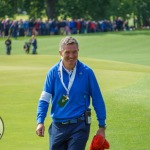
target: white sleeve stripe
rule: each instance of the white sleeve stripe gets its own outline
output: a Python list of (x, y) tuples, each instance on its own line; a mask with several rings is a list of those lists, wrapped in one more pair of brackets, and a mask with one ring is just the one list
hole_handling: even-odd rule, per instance
[(52, 97), (52, 94), (48, 93), (49, 92), (42, 91), (40, 98), (40, 100), (41, 100), (45, 101), (49, 103)]

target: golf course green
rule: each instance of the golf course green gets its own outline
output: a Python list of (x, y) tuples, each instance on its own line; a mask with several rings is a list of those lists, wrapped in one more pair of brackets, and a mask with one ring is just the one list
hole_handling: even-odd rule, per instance
[[(107, 120), (106, 139), (109, 141), (111, 150), (150, 150), (150, 69), (150, 30), (142, 31), (114, 32), (112, 33), (85, 34), (81, 35), (71, 35), (79, 41), (79, 59), (88, 65), (94, 70), (102, 92), (102, 94), (106, 104), (107, 116)], [(20, 37), (16, 40), (12, 38), (12, 48), (11, 55), (6, 55), (4, 42), (6, 38), (0, 38), (0, 116), (3, 120), (5, 125), (4, 134), (0, 142), (0, 150), (48, 150), (49, 145), (48, 130), (51, 120), (48, 112), (45, 124), (46, 128), (44, 137), (42, 139), (35, 134), (36, 124), (36, 114), (37, 104), (40, 96), (47, 71), (56, 63), (61, 59), (58, 52), (60, 39), (66, 35), (60, 35), (58, 36), (37, 36), (38, 46), (37, 55), (27, 54), (26, 55), (23, 49), (24, 42), (29, 41), (30, 37)], [(92, 110), (92, 119), (90, 136), (87, 145), (86, 150), (88, 150), (90, 143), (98, 128), (98, 124), (92, 104), (91, 106)]]

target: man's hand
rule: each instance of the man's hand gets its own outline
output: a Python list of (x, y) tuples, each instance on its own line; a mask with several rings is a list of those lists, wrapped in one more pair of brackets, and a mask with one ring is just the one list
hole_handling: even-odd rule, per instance
[(105, 129), (100, 127), (97, 132), (97, 134), (99, 134), (103, 136), (104, 138), (105, 136)]
[(41, 137), (45, 137), (44, 136), (45, 127), (44, 124), (40, 123), (39, 125), (38, 123), (36, 130), (36, 134)]

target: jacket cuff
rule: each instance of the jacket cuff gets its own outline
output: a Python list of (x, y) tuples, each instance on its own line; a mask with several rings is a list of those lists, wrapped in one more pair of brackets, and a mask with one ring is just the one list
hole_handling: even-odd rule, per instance
[(44, 119), (40, 118), (37, 119), (37, 124), (41, 124), (40, 123), (44, 124)]

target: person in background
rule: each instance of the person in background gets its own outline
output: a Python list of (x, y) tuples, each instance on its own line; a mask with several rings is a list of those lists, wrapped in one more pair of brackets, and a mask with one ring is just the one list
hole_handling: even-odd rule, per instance
[(32, 49), (32, 54), (37, 54), (37, 40), (35, 36), (36, 35), (32, 35), (31, 39)]
[(60, 45), (59, 53), (61, 57), (60, 61), (52, 67), (50, 69), (47, 74), (44, 85), (43, 90), (39, 99), (37, 110), (37, 121), (36, 134), (43, 138), (45, 129), (44, 121), (50, 104), (51, 106), (51, 110), (50, 115), (52, 119), (52, 122), (49, 128), (49, 138), (50, 150), (85, 150), (86, 144), (89, 137), (91, 121), (91, 111), (90, 106), (91, 100), (95, 111), (98, 122), (98, 128), (96, 134), (105, 137), (105, 130), (106, 122), (105, 124), (106, 117), (106, 113), (105, 104), (96, 78), (94, 73), (92, 69), (85, 64), (78, 60), (79, 47), (78, 42), (75, 38), (68, 36), (61, 40)]
[(23, 48), (25, 52), (25, 53), (29, 54), (30, 52), (30, 47), (31, 43), (29, 42), (25, 42), (24, 46), (23, 47)]
[(13, 38), (16, 39), (17, 39), (18, 35), (18, 21), (14, 20), (11, 25), (9, 30), (9, 34), (12, 35)]
[(11, 45), (12, 43), (10, 37), (8, 36), (5, 42), (6, 48), (6, 54), (9, 55), (11, 54)]

